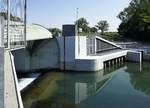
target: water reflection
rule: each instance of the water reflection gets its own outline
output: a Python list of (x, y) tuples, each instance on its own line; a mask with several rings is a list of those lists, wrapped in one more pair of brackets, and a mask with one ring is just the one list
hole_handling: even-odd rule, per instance
[(24, 104), (25, 108), (149, 108), (150, 106), (150, 70), (150, 63), (144, 63), (142, 66), (138, 64), (134, 63), (126, 63), (128, 64), (123, 64), (115, 65), (114, 67), (108, 68), (102, 71), (89, 73), (87, 72), (53, 72), (47, 73), (42, 76), (31, 86), (25, 90), (22, 94)]
[(118, 72), (115, 70), (122, 66), (115, 66), (117, 67), (108, 68), (108, 69), (93, 73), (88, 73), (74, 72), (68, 73), (70, 72), (65, 73), (55, 72), (47, 73), (44, 75), (34, 83), (34, 85), (29, 88), (22, 93), (25, 108), (42, 108), (44, 105), (44, 108), (60, 108), (64, 107), (65, 108), (72, 108), (77, 107), (79, 103), (85, 100), (89, 97), (101, 91), (103, 87), (105, 87), (116, 73)]
[(147, 63), (145, 62), (141, 64), (137, 63), (135, 63), (129, 64), (128, 62), (127, 67), (128, 67), (126, 71), (127, 72), (129, 73), (130, 77), (130, 81), (134, 88), (139, 91), (143, 92), (149, 95), (150, 95), (150, 63)]

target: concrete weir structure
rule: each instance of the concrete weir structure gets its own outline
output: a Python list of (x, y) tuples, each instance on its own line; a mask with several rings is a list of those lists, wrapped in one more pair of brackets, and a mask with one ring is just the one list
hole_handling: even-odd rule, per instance
[[(46, 39), (45, 37), (43, 38), (37, 34), (35, 28), (33, 32), (33, 30), (28, 31), (27, 39), (27, 47), (25, 48), (14, 50), (11, 51), (14, 57), (15, 65), (17, 71), (20, 72), (26, 72), (44, 70), (59, 69), (64, 70), (81, 71), (97, 71), (102, 69), (106, 67), (122, 61), (126, 59), (127, 60), (137, 62), (141, 62), (142, 58), (141, 53), (139, 52), (132, 51), (123, 49), (119, 46), (111, 42), (97, 36), (89, 37), (91, 36), (74, 36), (76, 31), (75, 29), (76, 29), (74, 25), (65, 25), (63, 29), (63, 34), (64, 36), (54, 38), (49, 34), (47, 30), (42, 27), (42, 30), (41, 30), (39, 26), (35, 25), (34, 26), (42, 31), (43, 31), (44, 29), (44, 34), (46, 35)], [(30, 33), (30, 35), (34, 34), (34, 36), (28, 36)], [(68, 32), (68, 28), (70, 28), (69, 30)], [(35, 41), (34, 37), (36, 37)]]
[[(112, 62), (118, 63), (125, 59), (131, 61), (137, 62), (141, 62), (141, 57), (142, 57), (140, 52), (135, 52), (128, 50), (124, 50), (122, 49), (118, 46), (99, 37), (93, 37), (91, 38), (95, 40), (95, 42), (93, 46), (90, 49), (92, 51), (93, 49), (96, 50), (91, 53), (89, 55), (87, 51), (88, 49), (89, 48), (87, 48), (89, 44), (87, 44), (88, 39), (89, 39), (88, 37), (80, 36), (68, 36), (70, 37), (66, 37), (66, 41), (65, 58), (65, 68), (66, 70), (81, 71), (98, 71), (104, 68), (104, 64), (108, 62), (109, 64), (109, 61), (111, 66)], [(64, 70), (63, 69), (64, 64), (63, 45), (63, 38), (57, 38), (59, 44), (60, 52), (60, 62), (61, 60), (60, 69)], [(96, 40), (98, 39), (100, 41), (106, 42), (106, 44), (108, 44), (108, 47), (111, 46), (111, 45), (115, 47), (111, 49), (107, 49), (100, 51), (99, 52), (97, 48), (94, 48), (98, 46), (94, 46), (94, 45), (98, 45), (97, 44)]]
[[(6, 99), (2, 99), (1, 104), (2, 105), (8, 108), (12, 108), (10, 107), (17, 108), (23, 108), (23, 106), (20, 94), (20, 89), (18, 83), (17, 76), (16, 72), (29, 72), (33, 71), (34, 72), (44, 70), (59, 69), (63, 70), (82, 71), (98, 71), (106, 67), (120, 62), (126, 59), (127, 60), (136, 62), (140, 62), (142, 61), (142, 57), (141, 52), (137, 52), (128, 50), (125, 50), (111, 42), (96, 36), (94, 37), (81, 36), (77, 36), (71, 35), (71, 34), (60, 37), (53, 38), (51, 34), (48, 30), (43, 27), (38, 25), (33, 25), (35, 26), (30, 26), (30, 28), (27, 33), (27, 44), (26, 48), (22, 47), (11, 49), (3, 49), (3, 46), (0, 50), (0, 55), (3, 56), (4, 60), (1, 58), (0, 60), (2, 64), (0, 67), (1, 69), (1, 73), (0, 80), (6, 79), (5, 80), (5, 81), (1, 83), (0, 84), (1, 87), (4, 87), (4, 90), (0, 88), (0, 97), (6, 97), (4, 98)], [(75, 29), (75, 26), (73, 29), (69, 29), (71, 30)], [(44, 35), (43, 37), (40, 35)], [(3, 95), (2, 93), (4, 93), (4, 96)], [(28, 86), (28, 84), (25, 85)], [(4, 74), (3, 72), (4, 69)]]

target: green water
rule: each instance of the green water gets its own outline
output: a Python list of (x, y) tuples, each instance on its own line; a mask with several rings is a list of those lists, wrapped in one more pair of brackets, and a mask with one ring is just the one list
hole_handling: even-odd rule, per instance
[(144, 63), (140, 65), (141, 64), (135, 63), (126, 63), (128, 64), (124, 64), (105, 69), (105, 70), (97, 72), (90, 72), (92, 73), (86, 72), (52, 72), (46, 73), (37, 80), (35, 81), (33, 85), (32, 85), (22, 93), (23, 100), (25, 108), (150, 108), (150, 63)]

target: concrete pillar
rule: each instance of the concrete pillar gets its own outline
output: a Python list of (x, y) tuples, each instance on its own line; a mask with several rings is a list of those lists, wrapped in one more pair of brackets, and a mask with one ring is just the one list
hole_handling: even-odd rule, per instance
[(115, 59), (116, 65), (118, 63), (118, 59), (117, 58)]
[(107, 66), (106, 62), (104, 62), (104, 68), (108, 67)]
[(110, 60), (108, 62), (110, 68), (111, 64), (111, 61)]
[(119, 63), (122, 61), (120, 60), (122, 59), (118, 58)]
[(107, 60), (106, 63), (106, 67), (109, 67), (109, 64)]
[(121, 62), (124, 62), (123, 57), (121, 57)]
[(114, 64), (114, 60), (112, 58), (111, 63), (113, 66)]

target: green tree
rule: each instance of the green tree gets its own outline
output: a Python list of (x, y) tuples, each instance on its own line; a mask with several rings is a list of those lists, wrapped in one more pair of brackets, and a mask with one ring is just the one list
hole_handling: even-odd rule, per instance
[(63, 32), (58, 28), (51, 28), (49, 29), (48, 29), (52, 34), (54, 37), (58, 36)]
[(78, 32), (80, 28), (81, 30), (82, 28), (82, 32), (88, 33), (90, 29), (89, 28), (88, 24), (89, 24), (86, 19), (82, 17), (83, 18), (79, 18), (75, 23), (77, 26), (78, 24)]
[(97, 31), (98, 31), (96, 27), (91, 27), (90, 30), (91, 33), (97, 33)]
[(150, 41), (150, 35), (149, 37), (150, 31), (150, 1), (148, 0), (132, 0), (128, 7), (123, 10), (118, 16), (118, 18), (122, 21), (120, 25), (119, 26), (118, 30), (119, 34), (124, 35), (122, 36), (127, 37), (135, 39), (144, 41), (147, 40), (145, 41)]
[[(12, 16), (14, 15), (10, 14), (10, 20), (13, 21), (22, 22), (21, 18), (20, 18), (16, 16)], [(0, 16), (3, 16), (6, 21), (7, 19), (7, 13), (5, 12), (0, 12)]]
[(101, 31), (102, 36), (104, 33), (104, 31), (108, 31), (109, 25), (107, 21), (106, 20), (102, 20), (98, 22), (96, 26), (98, 30), (102, 30)]

